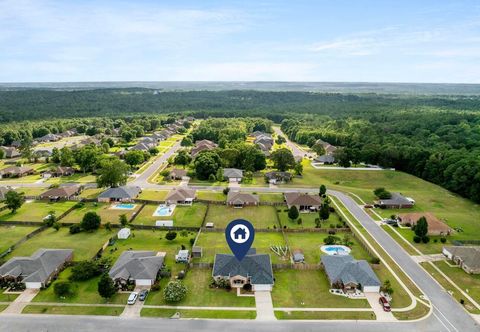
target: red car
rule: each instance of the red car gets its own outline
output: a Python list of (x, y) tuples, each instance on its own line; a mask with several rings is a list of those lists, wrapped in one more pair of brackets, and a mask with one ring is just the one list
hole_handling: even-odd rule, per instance
[(379, 298), (379, 303), (382, 307), (385, 312), (390, 312), (391, 310), (390, 304), (389, 304), (388, 300), (384, 297), (383, 296)]

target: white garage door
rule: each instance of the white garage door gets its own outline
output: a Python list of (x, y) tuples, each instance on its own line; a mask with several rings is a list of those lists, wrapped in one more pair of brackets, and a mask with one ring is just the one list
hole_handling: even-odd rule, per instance
[(26, 288), (29, 289), (40, 289), (42, 285), (41, 284), (40, 282), (26, 282), (25, 285)]
[(380, 289), (380, 287), (378, 286), (364, 286), (363, 288), (363, 292), (366, 293), (379, 293)]
[(254, 285), (253, 286), (253, 291), (271, 291), (272, 289), (272, 285), (266, 284), (256, 284)]
[(139, 279), (135, 281), (137, 286), (151, 286), (152, 284), (152, 280), (148, 279)]

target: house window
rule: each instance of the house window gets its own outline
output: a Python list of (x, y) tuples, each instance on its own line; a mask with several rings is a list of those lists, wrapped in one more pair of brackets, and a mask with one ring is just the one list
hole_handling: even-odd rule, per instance
[(234, 285), (241, 285), (245, 282), (244, 281), (240, 279), (236, 279), (233, 281)]

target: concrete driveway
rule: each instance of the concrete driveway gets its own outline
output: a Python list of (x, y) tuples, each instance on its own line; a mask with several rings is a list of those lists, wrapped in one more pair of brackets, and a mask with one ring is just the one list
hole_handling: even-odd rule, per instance
[(379, 297), (381, 296), (377, 293), (364, 293), (364, 294), (373, 310), (376, 316), (376, 320), (381, 321), (387, 322), (390, 321), (396, 321), (396, 318), (393, 316), (392, 312), (385, 312), (379, 302)]
[(253, 294), (255, 294), (255, 298), (257, 313), (256, 320), (269, 321), (276, 320), (274, 313), (272, 300), (270, 291), (257, 291)]
[(23, 309), (28, 305), (39, 292), (41, 290), (37, 289), (26, 289), (0, 314), (18, 314), (22, 313)]
[[(130, 317), (128, 318), (136, 317), (140, 317), (140, 313), (143, 307), (144, 303), (144, 301), (139, 301), (141, 300), (137, 299), (136, 303), (132, 305), (130, 305), (126, 304), (124, 310), (120, 316), (123, 317)], [(149, 290), (151, 288), (147, 286), (137, 286), (134, 290), (134, 292), (141, 293), (139, 292), (145, 289)]]

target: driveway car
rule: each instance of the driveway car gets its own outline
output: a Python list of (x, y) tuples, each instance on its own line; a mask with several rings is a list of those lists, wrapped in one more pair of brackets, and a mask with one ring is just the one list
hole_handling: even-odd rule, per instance
[(139, 300), (141, 301), (145, 301), (146, 298), (149, 292), (148, 290), (142, 290), (139, 294)]
[(132, 292), (129, 296), (127, 302), (128, 305), (132, 305), (135, 304), (138, 297), (138, 293), (136, 292)]
[(390, 312), (391, 310), (391, 309), (390, 305), (388, 301), (385, 297), (381, 296), (379, 299), (379, 302), (385, 312)]

